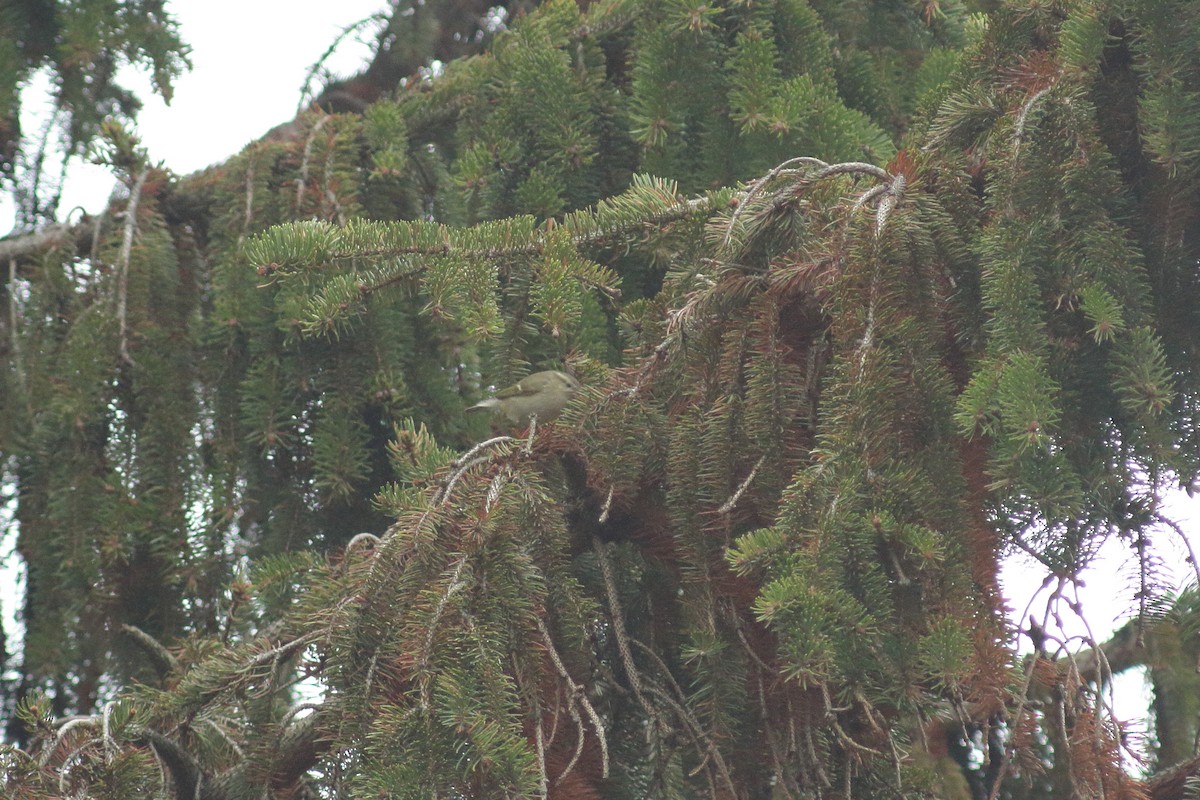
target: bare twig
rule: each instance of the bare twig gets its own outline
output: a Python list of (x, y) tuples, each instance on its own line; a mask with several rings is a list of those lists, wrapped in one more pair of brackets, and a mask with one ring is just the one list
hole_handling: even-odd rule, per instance
[(765, 460), (766, 456), (762, 455), (758, 460), (750, 472), (730, 498), (718, 509), (718, 513), (723, 514), (729, 514), (737, 504), (741, 497), (751, 484)]
[(378, 546), (380, 542), (380, 537), (374, 534), (367, 532), (361, 532), (353, 537), (348, 543), (344, 551), (343, 558), (348, 557), (351, 552), (360, 544), (364, 542), (370, 542), (372, 547)]
[(601, 513), (598, 518), (598, 523), (603, 526), (607, 521), (610, 515), (614, 491), (615, 486), (611, 485), (607, 494), (606, 499), (602, 507)]
[(740, 199), (737, 207), (729, 220), (723, 240), (723, 246), (728, 247), (731, 242), (734, 226), (749, 203), (760, 194), (763, 188), (774, 178), (786, 173), (796, 172), (788, 168), (796, 164), (809, 164), (825, 168), (829, 167), (827, 163), (818, 159), (807, 157), (795, 157), (787, 160), (778, 165), (765, 175), (751, 183)]
[(593, 544), (606, 589), (614, 635), (630, 686), (639, 702), (651, 720), (658, 721), (658, 713), (645, 697), (641, 677), (632, 656), (628, 635), (625, 629), (623, 614), (606, 545), (596, 537)]
[(318, 703), (301, 703), (289, 709), (281, 718), (279, 722), (280, 728), (286, 728), (297, 715), (303, 711), (310, 710), (315, 713), (321, 711), (322, 705)]
[(508, 436), (497, 436), (478, 443), (465, 453), (457, 458), (450, 466), (457, 468), (469, 461), (482, 450), (490, 447), (494, 447), (509, 442), (517, 441), (514, 437)]
[(1197, 587), (1200, 588), (1200, 565), (1197, 561), (1196, 555), (1191, 545), (1188, 537), (1178, 523), (1171, 519), (1160, 513), (1154, 513), (1154, 520), (1164, 525), (1173, 532), (1188, 552), (1188, 556), (1187, 560), (1192, 569)]
[(256, 169), (253, 153), (248, 155), (245, 179), (243, 222), (242, 230), (238, 234), (237, 249), (240, 253), (246, 238), (250, 235), (253, 219), (254, 185)]
[(372, 23), (383, 25), (388, 21), (388, 15), (378, 11), (343, 28), (313, 65), (309, 68), (302, 86), (296, 116), (300, 115), (304, 109), (313, 102), (313, 84), (323, 66), (346, 39)]
[(485, 512), (490, 512), (493, 507), (498, 500), (505, 486), (511, 480), (512, 474), (512, 470), (510, 465), (504, 465), (495, 475), (489, 485), (485, 498), (484, 508)]
[(127, 303), (129, 272), (132, 248), (137, 227), (137, 214), (140, 196), (149, 172), (149, 166), (143, 166), (134, 181), (126, 208), (121, 251), (118, 266), (116, 296), (119, 331), (119, 354), (122, 361), (130, 366), (134, 364), (128, 348)]
[(892, 178), (876, 209), (875, 232), (877, 238), (881, 236), (888, 218), (906, 189), (907, 179), (903, 174), (898, 174)]
[(8, 285), (7, 289), (9, 304), (9, 327), (10, 343), (13, 355), (12, 359), (17, 380), (23, 395), (27, 395), (27, 387), (23, 363), (19, 331), (17, 289), (17, 263), (16, 258), (9, 257), (8, 262)]
[(546, 744), (540, 705), (535, 698), (534, 703), (536, 748), (539, 772), (539, 782), (540, 796), (545, 800), (549, 794), (549, 783), (546, 764)]
[(58, 729), (54, 742), (47, 746), (38, 762), (40, 767), (45, 767), (70, 732), (78, 728), (95, 728), (98, 722), (97, 718), (93, 716), (86, 716), (71, 719), (63, 723)]
[(439, 505), (448, 501), (455, 486), (462, 476), (472, 468), (480, 464), (488, 462), (491, 458), (488, 456), (479, 456), (454, 470), (447, 478), (441, 489), (434, 496), (433, 501), (433, 505)]
[(103, 705), (102, 712), (102, 737), (104, 746), (105, 762), (111, 763), (113, 756), (118, 752), (119, 748), (116, 741), (112, 736), (111, 719), (113, 710), (115, 706), (115, 701), (110, 700)]
[(336, 152), (335, 147), (331, 146), (327, 150), (323, 176), (324, 184), (324, 198), (329, 204), (332, 211), (332, 215), (338, 225), (344, 227), (347, 222), (345, 210), (335, 191), (331, 182), (331, 176), (334, 170), (334, 159)]
[(536, 434), (538, 418), (537, 419), (537, 414), (531, 414), (529, 418), (529, 424), (528, 435), (524, 447), (524, 452), (527, 454), (531, 453), (534, 440)]
[(301, 209), (307, 182), (309, 177), (309, 170), (311, 153), (316, 136), (329, 120), (330, 116), (324, 113), (310, 129), (306, 138), (299, 167), (299, 174), (295, 180), (296, 188), (295, 209), (298, 214)]
[[(451, 598), (465, 586), (464, 582), (460, 579), (467, 563), (467, 555), (463, 554), (458, 560), (447, 584), (434, 609), (432, 617), (427, 624), (427, 631), (419, 662), (422, 673), (428, 669), (434, 641), (440, 620)], [(427, 707), (430, 703), (428, 693), (428, 681), (422, 681), (422, 698)]]
[(229, 732), (226, 727), (217, 724), (217, 721), (207, 716), (199, 718), (199, 722), (206, 725), (217, 734), (231, 751), (236, 754), (239, 760), (244, 759), (244, 751), (240, 745)]
[[(600, 745), (602, 762), (602, 774), (606, 779), (609, 774), (609, 754), (605, 731), (599, 716), (587, 697), (583, 687), (572, 679), (554, 644), (544, 620), (538, 617), (537, 624), (548, 652), (560, 676), (566, 682), (570, 695), (571, 708), (577, 701), (592, 722)], [(558, 778), (559, 782), (570, 771), (578, 757), (578, 746), (577, 751), (564, 773)], [(581, 730), (580, 747), (582, 743), (582, 732)]]

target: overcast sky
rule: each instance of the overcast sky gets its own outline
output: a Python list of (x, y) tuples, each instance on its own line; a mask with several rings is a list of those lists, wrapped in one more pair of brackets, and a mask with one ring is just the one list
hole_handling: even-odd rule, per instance
[[(192, 47), (193, 70), (178, 80), (170, 108), (152, 93), (146, 77), (126, 75), (125, 83), (136, 90), (145, 102), (136, 128), (153, 162), (161, 161), (176, 174), (185, 174), (228, 158), (275, 126), (294, 118), (307, 72), (343, 29), (388, 7), (387, 0), (178, 0), (167, 4), (180, 23), (183, 37)], [(1132, 550), (1115, 542), (1106, 547), (1103, 567), (1087, 575), (1083, 601), (1094, 636), (1103, 640), (1135, 608), (1136, 572), (1132, 570)], [(105, 169), (77, 162), (72, 167), (59, 216), (78, 205), (94, 214), (102, 209), (115, 182)], [(1003, 573), (1004, 587), (1014, 614), (1021, 614), (1045, 576), (1044, 570), (1026, 557), (1010, 559)], [(351, 75), (363, 66), (372, 49), (351, 37), (326, 65), (339, 75)], [(1155, 543), (1177, 586), (1191, 575), (1183, 548), (1163, 531)], [(1135, 715), (1141, 681), (1137, 675), (1125, 679), (1123, 715)], [(28, 109), (46, 108), (44, 75), (23, 98)], [(1178, 500), (1174, 510), (1177, 517), (1194, 529), (1196, 503)], [(5, 612), (11, 611), (12, 560), (0, 574)], [(12, 228), (12, 203), (0, 196), (0, 233)], [(1077, 621), (1067, 620), (1071, 635), (1081, 635), (1086, 629)], [(11, 553), (11, 541), (0, 550), (0, 556)], [(1043, 607), (1036, 604), (1032, 609), (1040, 618)], [(38, 130), (26, 121), (26, 132)], [(370, 31), (357, 37), (370, 41)]]
[[(296, 115), (302, 86), (310, 69), (344, 29), (389, 7), (385, 0), (176, 0), (166, 5), (179, 22), (183, 38), (191, 47), (192, 71), (177, 80), (173, 100), (169, 108), (152, 90), (148, 77), (128, 69), (121, 74), (121, 83), (134, 90), (144, 103), (136, 128), (154, 163), (161, 161), (176, 174), (186, 174), (227, 159), (280, 123), (288, 122)], [(103, 208), (115, 181), (106, 169), (78, 161), (72, 164), (60, 209), (60, 219), (77, 205), (94, 214)], [(359, 71), (371, 54), (370, 30), (344, 41), (324, 66), (344, 77)], [(48, 79), (37, 75), (23, 97), (23, 132), (36, 134), (41, 126), (36, 114), (49, 108)], [(0, 235), (13, 229), (14, 209), (7, 195), (0, 193)]]

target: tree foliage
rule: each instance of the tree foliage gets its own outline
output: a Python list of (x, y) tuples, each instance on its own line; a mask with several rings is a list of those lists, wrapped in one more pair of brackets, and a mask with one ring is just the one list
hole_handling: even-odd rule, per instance
[[(51, 0), (4, 0), (0, 5), (0, 180), (14, 189), (20, 226), (30, 226), (54, 220), (68, 160), (87, 151), (100, 136), (105, 120), (132, 121), (142, 104), (136, 95), (118, 82), (118, 72), (124, 66), (136, 66), (148, 71), (155, 91), (169, 103), (173, 93), (173, 82), (189, 65), (189, 49), (179, 37), (178, 27), (161, 0), (122, 3), (115, 0), (74, 0), (58, 3)], [(52, 77), (52, 112), (36, 134), (21, 129), (22, 89), (39, 70)], [(56, 176), (50, 160), (57, 143), (64, 158)], [(35, 148), (21, 148), (22, 135), (36, 137)]]
[[(0, 752), (11, 796), (340, 797), (1181, 797), (1195, 762), (1196, 591), (1167, 595), (1161, 559), (1178, 530), (1160, 506), (1171, 487), (1191, 487), (1200, 469), (1198, 325), (1200, 4), (1193, 2), (832, 3), (801, 0), (697, 5), (677, 0), (549, 1), (514, 17), (479, 50), (399, 80), (360, 114), (315, 109), (215, 168), (182, 179), (163, 172), (116, 121), (105, 122), (102, 155), (128, 187), (112, 214), (61, 234), (0, 242), (9, 269), (0, 334), (0, 443), (27, 580), (18, 681), (6, 686), (10, 746)], [(1118, 538), (1138, 565), (1138, 609), (1112, 642), (1066, 643), (1052, 623), (1102, 542)], [(566, 367), (586, 385), (558, 420), (520, 431), (493, 429), (461, 412), (490, 390), (535, 370)], [(1157, 723), (1144, 780), (1122, 769), (1124, 735), (1104, 697), (1113, 673), (1150, 662)], [(999, 557), (1017, 548), (1044, 563), (1054, 590), (1044, 616), (1013, 627), (997, 582)], [(437, 37), (397, 10), (414, 47), (386, 37), (380, 51), (432, 63)], [(1017, 656), (1020, 634), (1034, 641), (1034, 656)]]

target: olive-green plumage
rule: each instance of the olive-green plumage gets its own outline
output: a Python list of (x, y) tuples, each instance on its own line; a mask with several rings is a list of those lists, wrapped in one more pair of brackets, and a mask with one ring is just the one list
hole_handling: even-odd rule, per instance
[(580, 387), (579, 381), (562, 371), (549, 370), (531, 374), (515, 384), (499, 391), (493, 397), (483, 400), (471, 407), (467, 411), (493, 410), (502, 413), (514, 424), (528, 424), (534, 415), (540, 423), (555, 418), (569, 402)]

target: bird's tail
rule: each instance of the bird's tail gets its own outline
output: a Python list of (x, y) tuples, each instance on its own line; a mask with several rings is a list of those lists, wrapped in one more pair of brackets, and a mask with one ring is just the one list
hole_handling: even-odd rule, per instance
[(492, 409), (498, 406), (500, 401), (495, 398), (487, 398), (468, 408), (467, 407), (466, 412), (478, 412)]

